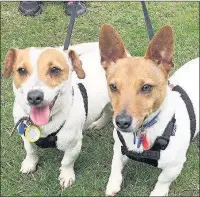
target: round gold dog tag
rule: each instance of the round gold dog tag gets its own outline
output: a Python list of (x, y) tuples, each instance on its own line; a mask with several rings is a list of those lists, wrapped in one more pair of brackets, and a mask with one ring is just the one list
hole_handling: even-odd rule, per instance
[(33, 125), (29, 126), (26, 128), (25, 134), (25, 138), (30, 142), (36, 142), (40, 137), (40, 132), (39, 128)]

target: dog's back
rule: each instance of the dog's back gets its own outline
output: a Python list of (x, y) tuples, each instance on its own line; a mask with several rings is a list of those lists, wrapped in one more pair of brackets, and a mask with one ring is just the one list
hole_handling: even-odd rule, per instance
[(196, 131), (195, 136), (199, 130), (199, 58), (197, 58), (190, 61), (185, 64), (173, 74), (171, 78), (169, 79), (171, 84), (175, 85), (179, 85), (186, 91), (189, 96), (191, 100), (195, 111), (196, 119)]
[(105, 74), (105, 72), (100, 63), (100, 59), (98, 42), (95, 42), (91, 43), (84, 43), (72, 46), (70, 48), (76, 51), (82, 63), (82, 66), (85, 72), (86, 76), (84, 79), (79, 79), (77, 78), (75, 73), (73, 73), (73, 77), (74, 83), (83, 83), (87, 91), (88, 99), (88, 114), (84, 129), (87, 129), (89, 125), (97, 119), (101, 113), (104, 107), (110, 100), (108, 95), (107, 84)]

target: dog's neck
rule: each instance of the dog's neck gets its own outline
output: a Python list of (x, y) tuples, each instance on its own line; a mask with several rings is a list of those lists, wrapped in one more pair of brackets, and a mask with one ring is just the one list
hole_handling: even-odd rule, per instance
[(159, 114), (157, 118), (157, 122), (151, 127), (146, 129), (147, 137), (149, 140), (152, 146), (158, 136), (162, 136), (163, 133), (168, 123), (169, 123), (173, 116), (175, 112), (175, 100), (177, 99), (177, 95), (173, 93), (169, 87), (167, 87), (167, 93), (165, 98), (159, 109), (150, 116), (149, 118), (151, 118), (156, 115), (155, 114), (159, 113)]
[[(43, 132), (43, 133), (45, 136), (50, 134), (58, 129), (68, 118), (69, 115), (70, 117), (70, 112), (72, 108), (73, 104), (74, 95), (73, 94), (73, 90), (74, 92), (72, 85), (68, 90), (68, 91), (64, 93), (59, 95), (57, 100), (52, 110), (52, 111), (49, 123), (45, 125), (40, 127)], [(53, 130), (51, 129), (54, 128)]]

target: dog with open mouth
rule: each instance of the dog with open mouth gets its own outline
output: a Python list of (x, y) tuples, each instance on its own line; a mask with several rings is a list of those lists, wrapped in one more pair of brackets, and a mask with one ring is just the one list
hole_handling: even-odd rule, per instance
[(123, 177), (122, 171), (129, 158), (130, 159), (143, 162), (162, 169), (162, 170), (154, 189), (151, 193), (150, 196), (164, 196), (168, 194), (170, 184), (175, 180), (180, 173), (186, 160), (186, 153), (190, 143), (199, 131), (199, 58), (191, 60), (180, 68), (169, 78), (169, 74), (173, 67), (174, 38), (172, 28), (168, 25), (161, 28), (151, 41), (144, 57), (135, 57), (128, 54), (124, 45), (118, 33), (114, 30), (112, 26), (106, 24), (101, 27), (99, 38), (99, 43), (102, 67), (105, 69), (109, 94), (114, 112), (113, 120), (114, 126), (113, 136), (115, 141), (114, 146), (114, 152), (109, 180), (106, 189), (106, 195), (113, 196), (120, 191)]
[(13, 110), (14, 121), (18, 128), (17, 130), (21, 135), (24, 142), (24, 147), (26, 151), (26, 156), (21, 166), (21, 173), (27, 173), (35, 171), (39, 158), (36, 151), (36, 145), (42, 148), (51, 148), (56, 147), (65, 153), (61, 163), (60, 174), (59, 178), (61, 187), (65, 188), (72, 185), (75, 180), (74, 163), (80, 153), (82, 144), (82, 131), (89, 129), (101, 129), (107, 122), (112, 115), (112, 111), (109, 106), (109, 97), (107, 93), (107, 88), (105, 74), (100, 62), (98, 43), (85, 43), (72, 46), (67, 51), (63, 51), (62, 47), (52, 48), (51, 47), (43, 48), (9, 49), (5, 58), (5, 67), (3, 75), (7, 78), (13, 73), (13, 87), (15, 98)]

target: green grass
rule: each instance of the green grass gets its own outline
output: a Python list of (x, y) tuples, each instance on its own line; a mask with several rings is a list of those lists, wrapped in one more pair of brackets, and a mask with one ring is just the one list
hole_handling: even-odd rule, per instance
[[(1, 85), (2, 90), (1, 111), (1, 195), (8, 196), (49, 196), (47, 195), (56, 196), (62, 195), (69, 196), (103, 196), (109, 176), (113, 151), (112, 150), (113, 143), (112, 134), (113, 127), (111, 123), (102, 130), (88, 133), (84, 135), (82, 151), (75, 164), (76, 178), (75, 184), (70, 188), (61, 193), (58, 180), (60, 163), (63, 153), (53, 149), (47, 150), (39, 150), (40, 160), (38, 169), (34, 174), (24, 175), (19, 173), (20, 166), (25, 154), (20, 137), (16, 134), (10, 139), (9, 134), (13, 126), (12, 108), (13, 104), (12, 79), (6, 80), (3, 79)], [(18, 12), (18, 3), (14, 2), (5, 2), (1, 4), (1, 68), (3, 68), (3, 64), (6, 51), (11, 47), (22, 48), (33, 46), (55, 46), (62, 45), (66, 36), (66, 29), (68, 25), (69, 19), (64, 13), (63, 5), (60, 1), (55, 3), (51, 2), (45, 2), (45, 11), (40, 15), (33, 18), (21, 16)], [(112, 24), (121, 35), (128, 49), (132, 55), (139, 56), (144, 55), (148, 42), (148, 38), (140, 2), (87, 2), (88, 12), (81, 17), (77, 18), (73, 32), (71, 44), (93, 41), (97, 41), (99, 29), (102, 23), (107, 23)], [(197, 57), (199, 53), (199, 2), (149, 2), (147, 4), (153, 26), (155, 32), (162, 26), (169, 24), (173, 26), (175, 37), (175, 50), (174, 63), (177, 68), (193, 58)], [(135, 162), (130, 162), (124, 172), (125, 178), (121, 192), (117, 195), (128, 196), (148, 196), (156, 183), (160, 170), (152, 167)], [(172, 185), (170, 191), (170, 195), (183, 196), (199, 196), (199, 162), (198, 149), (196, 145), (192, 143), (187, 155), (188, 159), (181, 174)]]

